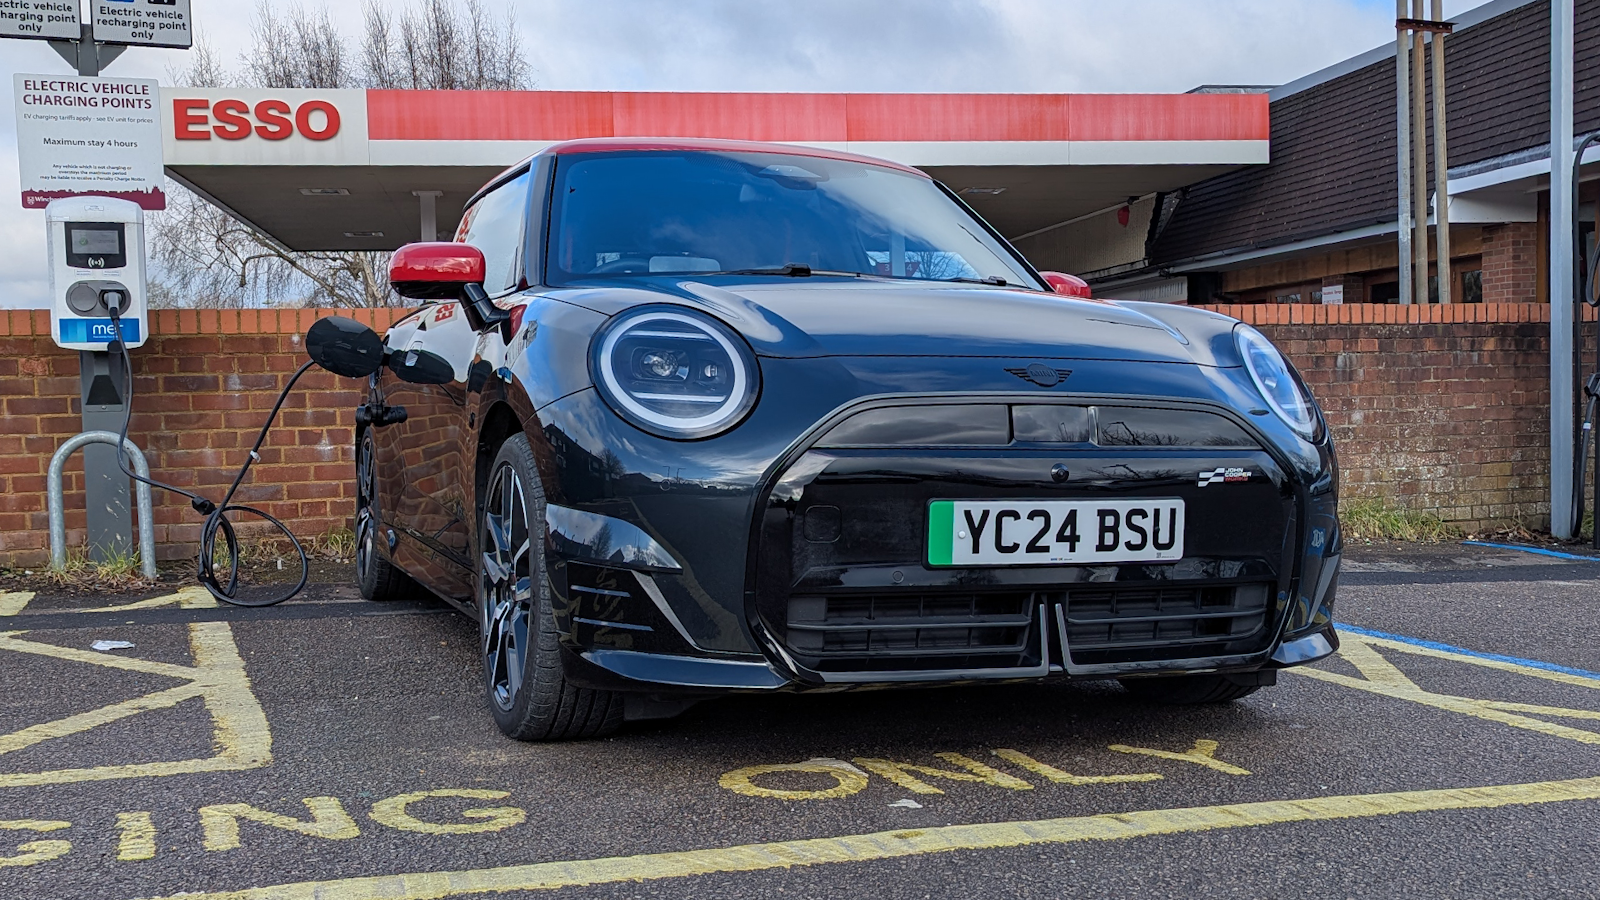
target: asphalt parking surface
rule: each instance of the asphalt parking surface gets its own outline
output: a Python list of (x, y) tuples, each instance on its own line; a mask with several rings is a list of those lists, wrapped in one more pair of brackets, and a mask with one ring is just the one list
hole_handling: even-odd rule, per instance
[[(1600, 600), (1600, 563), (1456, 545), (1351, 551), (1341, 589), (1341, 619), (1351, 625), (1341, 655), (1232, 705), (1178, 710), (1138, 703), (1112, 685), (1060, 683), (715, 700), (667, 722), (635, 725), (607, 741), (529, 746), (502, 738), (482, 706), (473, 624), (437, 605), (365, 605), (346, 587), (322, 586), (275, 610), (206, 609), (196, 593), (91, 598), (0, 593), (0, 899), (209, 897), (342, 900), (458, 897), (1242, 897), (1594, 897), (1600, 863), (1600, 659), (1592, 617)], [(95, 640), (128, 640), (133, 649), (91, 651)]]

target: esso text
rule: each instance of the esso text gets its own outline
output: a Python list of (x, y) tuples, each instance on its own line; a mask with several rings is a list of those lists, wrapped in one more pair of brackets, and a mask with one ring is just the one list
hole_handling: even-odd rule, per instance
[(178, 140), (211, 140), (213, 136), (225, 140), (242, 140), (254, 135), (267, 140), (284, 140), (297, 133), (307, 139), (315, 141), (329, 140), (338, 134), (341, 122), (337, 106), (326, 100), (309, 100), (294, 106), (284, 100), (268, 99), (251, 104), (239, 99), (210, 100), (201, 98), (176, 98), (173, 102), (174, 137)]

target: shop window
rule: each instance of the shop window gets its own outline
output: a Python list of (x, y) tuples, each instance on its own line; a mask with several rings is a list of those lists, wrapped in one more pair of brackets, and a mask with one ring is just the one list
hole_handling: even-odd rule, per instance
[(1483, 303), (1482, 284), (1482, 269), (1476, 269), (1461, 273), (1461, 293), (1460, 302), (1467, 303)]
[(1369, 287), (1368, 302), (1375, 303), (1396, 303), (1399, 297), (1399, 281), (1374, 283)]

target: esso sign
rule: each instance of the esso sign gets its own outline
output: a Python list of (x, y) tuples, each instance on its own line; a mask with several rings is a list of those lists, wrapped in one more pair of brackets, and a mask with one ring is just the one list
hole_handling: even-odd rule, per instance
[(237, 141), (254, 136), (271, 141), (282, 141), (296, 134), (313, 141), (326, 141), (339, 134), (341, 119), (337, 107), (329, 101), (314, 99), (292, 106), (287, 100), (265, 99), (251, 104), (239, 99), (176, 98), (173, 102), (174, 137), (178, 140), (210, 140), (214, 137), (224, 140)]

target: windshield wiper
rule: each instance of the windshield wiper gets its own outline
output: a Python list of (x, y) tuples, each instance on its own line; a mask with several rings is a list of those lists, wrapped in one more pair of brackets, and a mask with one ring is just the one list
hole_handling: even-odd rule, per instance
[(997, 286), (1007, 286), (1011, 284), (1005, 278), (998, 276), (988, 276), (979, 279), (964, 277), (956, 277), (945, 279), (939, 279), (940, 281), (966, 283), (981, 284)]
[(863, 273), (842, 271), (814, 269), (807, 265), (795, 263), (790, 263), (780, 267), (753, 268), (703, 273), (698, 273), (705, 275), (772, 275), (792, 277), (829, 276), (863, 277)]

